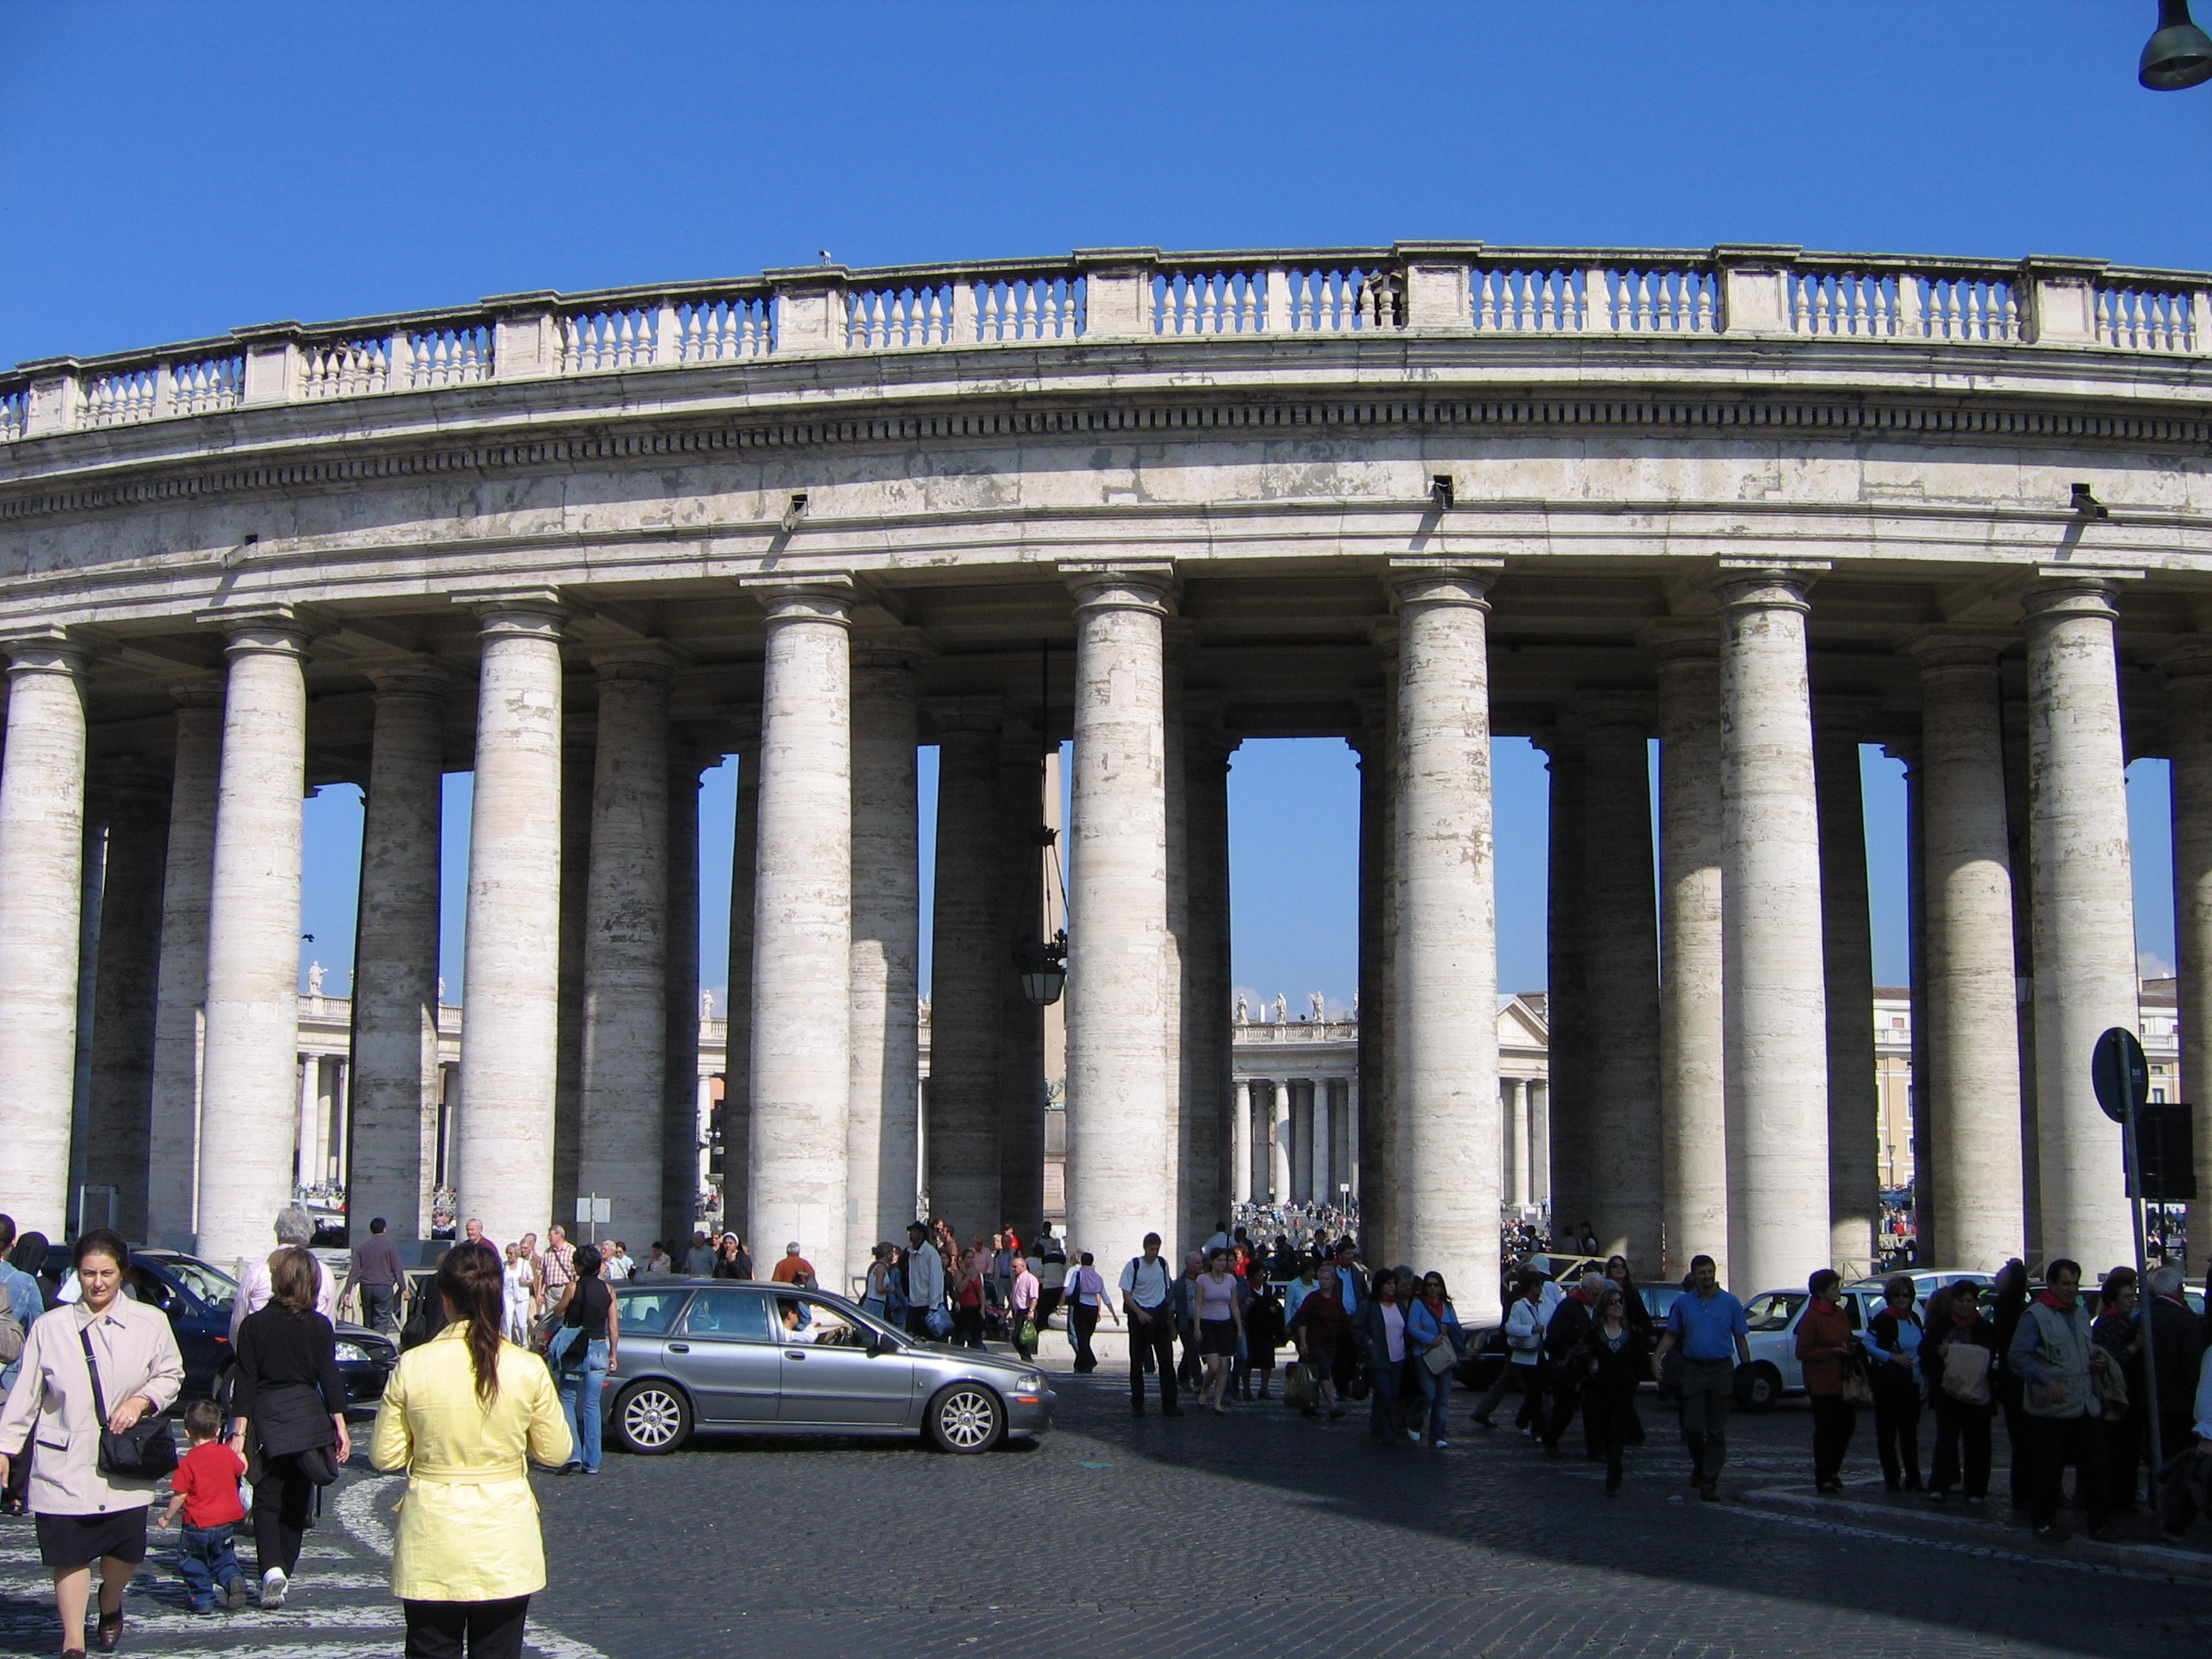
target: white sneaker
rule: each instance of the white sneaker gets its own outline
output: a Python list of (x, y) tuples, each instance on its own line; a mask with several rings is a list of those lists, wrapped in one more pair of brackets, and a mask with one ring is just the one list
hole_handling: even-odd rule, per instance
[(284, 1606), (288, 1587), (288, 1577), (281, 1569), (272, 1569), (263, 1574), (259, 1602), (263, 1609), (280, 1608)]

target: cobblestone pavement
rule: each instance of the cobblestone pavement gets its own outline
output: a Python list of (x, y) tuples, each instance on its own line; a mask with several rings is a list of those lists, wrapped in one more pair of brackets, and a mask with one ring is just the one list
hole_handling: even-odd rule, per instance
[[(1650, 1445), (1632, 1455), (1626, 1492), (1608, 1501), (1597, 1470), (1571, 1456), (1554, 1463), (1515, 1433), (1466, 1429), (1446, 1453), (1374, 1447), (1364, 1433), (1364, 1407), (1327, 1427), (1271, 1406), (1133, 1421), (1123, 1379), (1056, 1376), (1060, 1425), (1038, 1446), (962, 1459), (884, 1443), (721, 1440), (654, 1460), (611, 1455), (599, 1478), (539, 1480), (553, 1583), (532, 1605), (532, 1648), (545, 1659), (785, 1656), (860, 1659), (1012, 1652), (1091, 1659), (1172, 1656), (1691, 1656), (2181, 1655), (2212, 1650), (2212, 1576), (2211, 1528), (2185, 1558), (2148, 1550), (2105, 1560), (2034, 1544), (1998, 1498), (1984, 1522), (1887, 1499), (1863, 1421), (1842, 1505), (1810, 1499), (1804, 1410), (1735, 1419), (1728, 1503), (1697, 1502), (1667, 1413), (1645, 1397)], [(287, 1609), (196, 1617), (184, 1611), (173, 1573), (152, 1559), (134, 1585), (126, 1654), (261, 1659), (347, 1659), (398, 1652), (398, 1610), (385, 1588), (385, 1525), (398, 1483), (353, 1472), (318, 1529)], [(59, 1646), (28, 1522), (0, 1522), (0, 1654), (52, 1655)]]

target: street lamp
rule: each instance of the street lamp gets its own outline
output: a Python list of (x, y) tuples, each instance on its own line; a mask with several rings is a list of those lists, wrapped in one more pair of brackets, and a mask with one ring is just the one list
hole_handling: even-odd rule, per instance
[(2144, 47), (2139, 67), (2139, 82), (2148, 90), (2167, 91), (2185, 89), (2212, 80), (2212, 39), (2193, 23), (2187, 0), (2160, 0), (2159, 27)]
[(1063, 929), (1057, 931), (1053, 939), (1036, 947), (1021, 966), (1021, 980), (1025, 996), (1033, 1004), (1042, 1008), (1059, 1001), (1066, 984), (1066, 932)]

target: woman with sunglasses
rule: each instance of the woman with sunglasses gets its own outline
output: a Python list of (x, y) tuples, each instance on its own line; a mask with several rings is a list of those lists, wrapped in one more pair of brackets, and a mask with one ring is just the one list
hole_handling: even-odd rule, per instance
[(1640, 1382), (1648, 1372), (1652, 1346), (1650, 1336), (1627, 1316), (1628, 1297), (1619, 1284), (1609, 1280), (1598, 1293), (1594, 1320), (1583, 1345), (1594, 1365), (1583, 1395), (1584, 1416), (1594, 1443), (1593, 1450), (1605, 1459), (1607, 1496), (1618, 1496), (1623, 1477), (1623, 1449), (1642, 1443), (1644, 1437), (1635, 1401)]
[[(1410, 1374), (1426, 1401), (1425, 1442), (1431, 1450), (1444, 1449), (1449, 1444), (1444, 1434), (1450, 1389), (1456, 1364), (1465, 1354), (1466, 1340), (1441, 1273), (1431, 1271), (1419, 1280), (1419, 1290), (1407, 1313), (1407, 1339), (1411, 1355)], [(1449, 1351), (1450, 1363), (1432, 1356), (1441, 1348)]]

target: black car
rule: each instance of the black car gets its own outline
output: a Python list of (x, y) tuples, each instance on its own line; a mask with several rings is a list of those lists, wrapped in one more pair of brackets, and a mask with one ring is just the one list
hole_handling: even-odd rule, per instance
[[(141, 1303), (162, 1309), (169, 1316), (185, 1370), (179, 1401), (198, 1397), (214, 1398), (227, 1409), (235, 1362), (229, 1335), (230, 1317), (239, 1285), (234, 1279), (197, 1257), (180, 1251), (144, 1247), (133, 1249), (125, 1292)], [(346, 1387), (349, 1409), (369, 1409), (377, 1405), (398, 1353), (388, 1337), (341, 1322), (337, 1327), (337, 1364)]]

